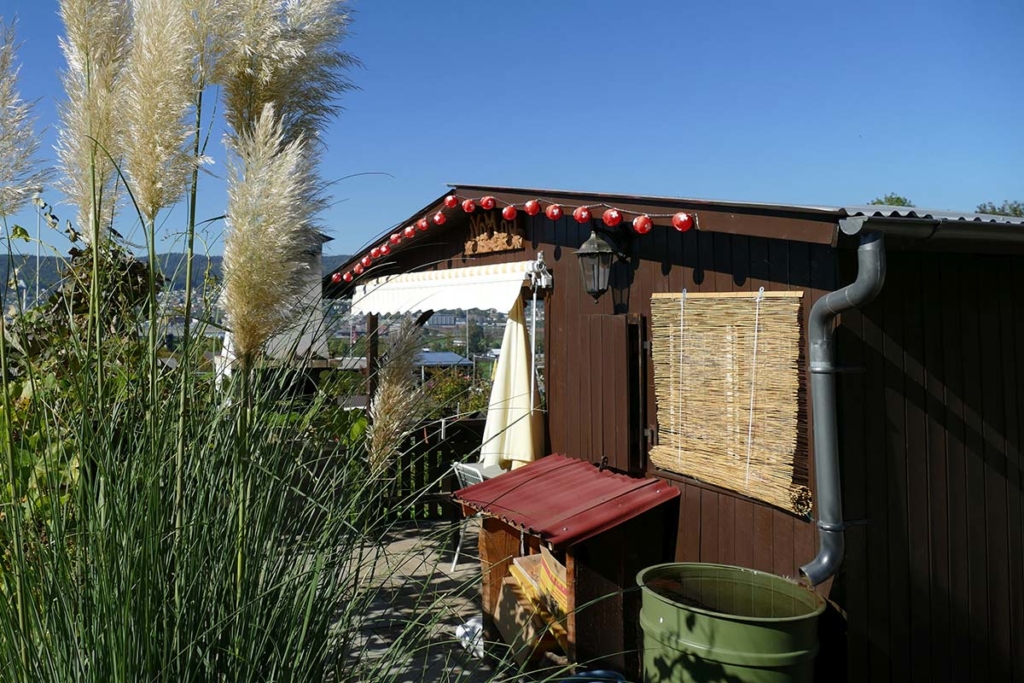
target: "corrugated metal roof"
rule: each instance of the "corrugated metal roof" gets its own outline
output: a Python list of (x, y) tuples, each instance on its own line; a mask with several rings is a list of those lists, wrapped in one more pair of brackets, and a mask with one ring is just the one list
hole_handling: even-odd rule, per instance
[(365, 356), (346, 356), (336, 359), (335, 367), (340, 370), (359, 371), (366, 370), (367, 364)]
[[(418, 354), (415, 363), (416, 367), (424, 366), (428, 367), (439, 366), (471, 366), (473, 361), (454, 352), (435, 352), (423, 351)], [(336, 359), (334, 367), (341, 370), (360, 371), (365, 370), (367, 366), (365, 356), (347, 356)]]
[(922, 208), (885, 205), (866, 205), (862, 206), (846, 206), (841, 209), (849, 216), (857, 216), (891, 218), (914, 218), (926, 220), (942, 220), (987, 223), (1002, 223), (1024, 226), (1024, 218), (989, 214), (972, 213), (926, 209)]
[(659, 479), (638, 479), (600, 469), (592, 464), (560, 455), (550, 455), (526, 466), (453, 493), (455, 499), (472, 508), (500, 518), (508, 524), (539, 536), (556, 548), (580, 543), (679, 496), (679, 490)]
[(471, 360), (453, 352), (422, 352), (417, 356), (416, 367), (425, 366), (429, 367), (434, 366), (470, 366), (473, 364)]

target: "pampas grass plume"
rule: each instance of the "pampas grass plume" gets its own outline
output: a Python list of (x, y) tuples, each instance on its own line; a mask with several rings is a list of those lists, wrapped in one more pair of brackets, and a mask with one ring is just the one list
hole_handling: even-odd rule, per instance
[(42, 185), (48, 174), (38, 168), (35, 157), (38, 150), (38, 139), (34, 130), (35, 119), (32, 115), (32, 104), (21, 99), (17, 88), (18, 70), (15, 60), (16, 44), (14, 24), (6, 25), (0, 16), (0, 217), (11, 215), (20, 209)]
[(188, 183), (193, 165), (192, 157), (184, 147), (191, 134), (186, 119), (192, 100), (192, 58), (188, 27), (189, 17), (180, 0), (132, 0), (134, 33), (125, 75), (124, 102), (125, 126), (123, 147), (125, 164), (135, 200), (147, 221), (152, 222), (159, 210), (177, 201)]
[(196, 88), (202, 89), (210, 81), (221, 56), (226, 49), (226, 42), (231, 34), (231, 25), (228, 13), (228, 2), (224, 0), (181, 0), (181, 4), (189, 20), (187, 24), (189, 48), (194, 60), (193, 76)]
[(222, 84), (226, 118), (235, 131), (241, 132), (251, 125), (266, 103), (275, 103), (288, 142), (302, 135), (312, 144), (322, 126), (340, 112), (336, 97), (353, 86), (343, 75), (344, 70), (357, 62), (338, 47), (346, 34), (349, 17), (343, 9), (344, 0), (225, 0), (227, 21), (234, 31), (218, 72), (218, 81)]
[(224, 287), (222, 302), (233, 336), (236, 353), (240, 358), (251, 358), (265, 341), (285, 327), (291, 319), (294, 307), (307, 286), (304, 277), (309, 266), (308, 253), (320, 237), (310, 226), (310, 215), (303, 199), (309, 192), (309, 170), (302, 137), (287, 143), (273, 105), (267, 104), (250, 132), (241, 133), (228, 142), (234, 157), (229, 163), (227, 225), (224, 255)]
[(85, 226), (87, 239), (105, 236), (100, 230), (111, 223), (115, 208), (115, 166), (111, 158), (120, 159), (121, 120), (120, 105), (123, 73), (130, 47), (131, 17), (127, 0), (60, 0), (60, 12), (65, 28), (65, 36), (59, 41), (67, 63), (62, 79), (68, 99), (60, 108), (60, 126), (57, 149), (64, 178), (61, 190), (78, 211), (79, 224)]
[(423, 417), (426, 400), (416, 381), (415, 362), (422, 344), (422, 330), (406, 319), (398, 331), (391, 334), (389, 346), (378, 372), (378, 387), (369, 407), (370, 423), (367, 432), (369, 461), (371, 474), (377, 477), (385, 472), (387, 466), (401, 454), (404, 442)]

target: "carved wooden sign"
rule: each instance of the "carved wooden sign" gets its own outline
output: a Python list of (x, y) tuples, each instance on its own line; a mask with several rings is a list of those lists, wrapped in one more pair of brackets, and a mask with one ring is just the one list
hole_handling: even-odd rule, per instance
[(517, 215), (512, 221), (504, 219), (498, 210), (477, 212), (469, 215), (469, 238), (465, 244), (465, 253), (469, 255), (491, 253), (524, 249), (523, 231)]

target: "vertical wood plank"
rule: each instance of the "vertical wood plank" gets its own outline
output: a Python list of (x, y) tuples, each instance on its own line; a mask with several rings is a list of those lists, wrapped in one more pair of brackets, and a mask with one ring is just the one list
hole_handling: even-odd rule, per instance
[[(582, 351), (586, 333), (580, 322), (580, 297), (584, 296), (578, 275), (571, 272), (570, 261), (575, 259), (573, 252), (568, 249), (562, 249), (562, 276), (558, 282), (566, 291), (565, 301), (567, 325), (567, 343), (565, 359), (567, 370), (566, 392), (565, 397), (567, 408), (566, 414), (567, 424), (566, 454), (571, 457), (579, 458), (584, 457), (581, 446), (580, 433), (584, 422), (589, 423), (589, 419), (583, 413), (583, 396), (580, 385), (582, 368), (579, 363), (574, 361)], [(561, 235), (561, 243), (575, 245), (575, 231), (570, 232), (569, 220), (564, 217), (556, 222), (556, 229)]]
[(680, 506), (680, 524), (681, 542), (677, 546), (680, 561), (691, 562), (701, 561), (701, 531), (702, 527), (701, 510), (701, 492), (698, 487), (682, 483), (682, 495), (683, 499)]
[(994, 680), (1009, 680), (1012, 676), (1010, 665), (1010, 590), (1007, 513), (1007, 447), (1003, 383), (1007, 367), (1001, 355), (1000, 338), (1004, 324), (1000, 321), (996, 287), (998, 267), (995, 257), (974, 257), (979, 269), (975, 281), (981, 285), (974, 288), (979, 322), (981, 399), (986, 531), (985, 553), (987, 561), (986, 581), (989, 599), (989, 676)]
[(754, 513), (755, 505), (749, 500), (736, 499), (734, 514), (734, 552), (733, 561), (738, 566), (754, 568), (753, 540), (755, 535), (754, 524)]
[(507, 575), (513, 557), (517, 555), (519, 544), (519, 534), (507, 524), (491, 516), (483, 516), (478, 541), (479, 554), (481, 563), (482, 581), (481, 595), (485, 638), (493, 641), (500, 637), (494, 625), (493, 618), (498, 602), (503, 578)]
[(700, 540), (700, 562), (718, 563), (720, 550), (718, 541), (719, 521), (719, 500), (720, 494), (706, 489), (701, 489), (699, 494), (700, 498), (701, 523)]
[[(843, 312), (836, 334), (838, 364), (853, 371), (837, 375), (838, 435), (842, 477), (843, 508), (846, 518), (851, 521), (866, 520), (868, 515), (865, 499), (866, 478), (865, 473), (865, 438), (863, 429), (865, 396), (863, 334), (863, 316), (859, 310)], [(868, 680), (868, 659), (869, 653), (868, 628), (867, 535), (866, 524), (848, 527), (845, 534), (846, 550), (844, 564), (833, 587), (831, 597), (839, 602), (847, 613), (847, 680), (852, 681)]]
[(600, 441), (600, 448), (596, 454), (599, 462), (601, 456), (607, 456), (609, 467), (618, 468), (619, 449), (614, 439), (614, 425), (627, 419), (625, 412), (617, 411), (617, 400), (625, 391), (625, 384), (622, 379), (626, 358), (616, 353), (612, 337), (616, 328), (624, 321), (624, 316), (595, 316), (595, 323), (591, 327), (591, 333), (598, 337), (599, 356), (593, 360), (601, 365), (601, 382), (591, 387), (595, 400), (601, 404), (600, 421), (591, 427)]
[(1010, 514), (1011, 577), (1012, 601), (1014, 611), (1013, 628), (1013, 681), (1024, 681), (1024, 556), (1024, 482), (1024, 302), (1018, 293), (1024, 290), (1024, 259), (1019, 258), (1006, 262), (1001, 272), (1001, 287), (1004, 315), (1003, 320), (1012, 321), (1008, 328), (1012, 330), (1011, 346), (1015, 372), (1008, 374), (1012, 379), (1006, 386), (1015, 388), (1015, 401), (1007, 401), (1008, 411), (1008, 423), (1014, 430), (1008, 430), (1008, 437), (1015, 434), (1015, 477), (1010, 478), (1011, 501)]
[(960, 274), (961, 258), (953, 255), (942, 257), (939, 279), (942, 294), (940, 304), (942, 324), (943, 374), (945, 381), (945, 402), (946, 446), (948, 475), (946, 479), (949, 539), (949, 565), (951, 637), (948, 645), (951, 659), (950, 678), (954, 681), (968, 680), (970, 676), (970, 651), (971, 629), (970, 620), (969, 531), (967, 509), (967, 495), (966, 432), (965, 427), (963, 342), (961, 336), (961, 290), (963, 281)]
[(566, 611), (567, 615), (566, 625), (568, 644), (568, 650), (567, 655), (570, 662), (577, 662), (578, 617), (579, 607), (577, 601), (576, 588), (581, 578), (575, 553), (576, 549), (571, 547), (566, 552), (565, 563), (568, 586)]
[(975, 282), (978, 272), (971, 259), (964, 262), (961, 277), (960, 333), (963, 343), (965, 446), (966, 482), (967, 491), (968, 555), (970, 614), (968, 621), (971, 635), (970, 658), (970, 676), (989, 681), (989, 608), (988, 564), (986, 554), (988, 527), (986, 516), (983, 407), (981, 391), (980, 332)]
[(614, 419), (608, 420), (604, 426), (606, 443), (611, 445), (610, 449), (613, 453), (612, 466), (624, 472), (630, 471), (630, 455), (631, 445), (629, 439), (632, 417), (630, 409), (630, 399), (632, 392), (629, 367), (636, 360), (630, 356), (627, 340), (628, 331), (626, 315), (607, 316), (603, 333), (610, 357), (615, 359), (614, 389), (606, 399), (606, 410), (610, 409)]
[(771, 508), (762, 504), (754, 504), (753, 511), (754, 542), (752, 549), (752, 567), (760, 571), (771, 572), (773, 568), (773, 544), (775, 536), (774, 527), (774, 514)]
[(924, 354), (928, 488), (929, 569), (931, 591), (930, 598), (930, 639), (931, 675), (935, 682), (951, 681), (950, 636), (949, 527), (948, 523), (947, 482), (949, 475), (946, 447), (945, 375), (943, 361), (943, 326), (940, 285), (941, 281), (941, 264), (935, 256), (921, 256), (922, 305)]
[(885, 388), (885, 363), (882, 325), (884, 317), (885, 289), (882, 297), (869, 304), (861, 311), (863, 346), (865, 356), (863, 430), (865, 441), (864, 453), (867, 476), (865, 500), (868, 523), (866, 527), (868, 611), (869, 675), (866, 681), (890, 681), (889, 660), (890, 646), (888, 564), (888, 477), (885, 454), (887, 425), (884, 406)]
[[(597, 316), (580, 313), (577, 319), (580, 332), (579, 343), (580, 353), (577, 357), (579, 381), (579, 392), (577, 401), (584, 407), (577, 428), (579, 432), (579, 449), (575, 456), (596, 463), (601, 461), (601, 438), (599, 421), (602, 417), (601, 395), (604, 361), (602, 354), (600, 334), (595, 334), (595, 326), (600, 325)], [(581, 309), (584, 304), (581, 297)]]
[(893, 680), (907, 680), (910, 676), (910, 630), (909, 577), (907, 518), (907, 459), (904, 387), (905, 374), (904, 361), (904, 289), (911, 285), (906, 269), (906, 261), (900, 258), (901, 254), (890, 253), (886, 278), (885, 303), (883, 352), (885, 365), (885, 386), (884, 401), (886, 436), (885, 442), (886, 476), (889, 482), (887, 504), (888, 514), (889, 570), (890, 653)]
[(904, 298), (904, 341), (903, 358), (905, 390), (904, 402), (907, 463), (908, 558), (909, 574), (910, 640), (910, 661), (912, 674), (915, 680), (931, 680), (931, 621), (929, 579), (929, 540), (927, 437), (925, 409), (923, 334), (923, 307), (924, 289), (919, 254), (907, 255), (903, 269), (905, 273)]
[(724, 494), (719, 494), (718, 499), (718, 562), (724, 564), (735, 565), (735, 527), (736, 521), (735, 510), (737, 499), (730, 495)]

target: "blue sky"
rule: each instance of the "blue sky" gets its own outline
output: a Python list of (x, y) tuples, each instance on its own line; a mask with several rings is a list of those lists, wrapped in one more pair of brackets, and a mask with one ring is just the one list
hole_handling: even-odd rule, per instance
[[(350, 253), (457, 182), (822, 205), (863, 203), (887, 192), (897, 192), (931, 208), (971, 210), (980, 202), (1024, 198), (1024, 3), (1019, 0), (901, 0), (824, 3), (819, 0), (694, 2), (683, 0), (620, 2), (581, 0), (496, 2), (388, 0), (353, 0), (354, 20), (347, 48), (365, 64), (350, 75), (361, 89), (344, 97), (345, 112), (326, 135), (325, 178), (383, 171), (339, 182), (334, 191), (338, 202), (324, 218), (335, 238), (328, 251)], [(24, 96), (38, 99), (50, 158), (61, 64), (56, 0), (0, 0), (3, 18), (18, 16)], [(201, 197), (203, 217), (223, 213), (223, 188), (213, 179)], [(170, 249), (185, 212), (176, 209), (164, 222), (164, 248)], [(218, 227), (207, 234), (211, 251), (220, 252)], [(33, 214), (23, 214), (19, 222), (34, 227)], [(219, 155), (214, 174), (224, 171)]]

